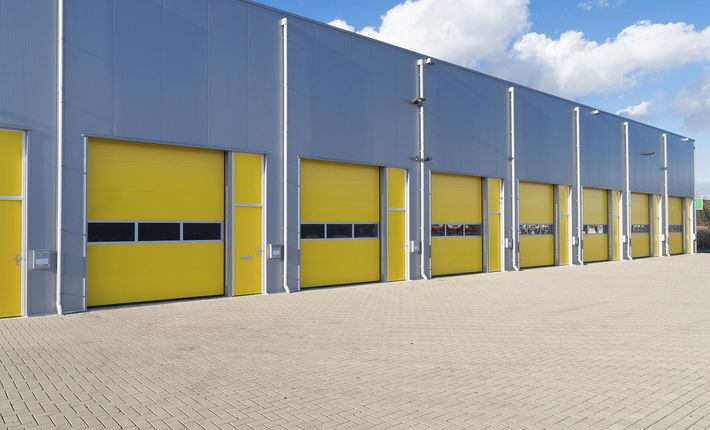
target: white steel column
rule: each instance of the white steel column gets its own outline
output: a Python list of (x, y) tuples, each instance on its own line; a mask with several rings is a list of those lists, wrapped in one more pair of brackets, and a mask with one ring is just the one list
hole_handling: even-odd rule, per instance
[(283, 206), (282, 225), (282, 239), (283, 243), (282, 252), (282, 269), (283, 273), (282, 282), (284, 290), (290, 294), (291, 290), (288, 284), (288, 250), (289, 246), (288, 223), (288, 145), (288, 22), (287, 18), (281, 20), (282, 53), (281, 51), (282, 65), (282, 137), (282, 202)]
[(420, 260), (420, 270), (422, 279), (429, 279), (428, 273), (425, 262), (427, 253), (425, 249), (426, 240), (425, 211), (427, 206), (425, 204), (425, 120), (424, 102), (424, 72), (425, 60), (421, 59), (417, 61), (418, 83), (418, 97), (422, 102), (418, 103), (418, 127), (419, 131), (418, 136), (419, 140), (418, 145), (418, 152), (417, 156), (419, 164), (419, 182), (420, 218), (419, 222)]
[(505, 209), (510, 212), (510, 222), (508, 236), (505, 241), (505, 247), (509, 254), (505, 266), (515, 271), (519, 270), (518, 263), (518, 221), (517, 198), (517, 184), (515, 154), (515, 88), (511, 86), (508, 90), (509, 129), (508, 132), (509, 147), (508, 166), (508, 192), (507, 196), (508, 203)]
[(669, 241), (668, 201), (668, 171), (667, 148), (667, 134), (663, 132), (662, 137), (662, 166), (661, 166), (663, 182), (663, 192), (661, 204), (661, 218), (662, 226), (661, 224), (662, 243), (661, 256), (670, 256)]
[(624, 188), (622, 192), (622, 218), (621, 222), (623, 226), (622, 231), (622, 259), (628, 260), (632, 260), (631, 247), (631, 227), (630, 204), (631, 197), (630, 192), (630, 181), (629, 177), (630, 173), (629, 166), (629, 122), (624, 122), (622, 126), (623, 140), (623, 155), (624, 177)]
[(580, 155), (580, 107), (574, 107), (574, 159), (575, 181), (573, 191), (573, 237), (573, 264), (583, 264), (583, 258), (582, 254), (583, 250), (582, 237), (582, 201)]
[(63, 254), (62, 250), (63, 210), (63, 127), (63, 62), (64, 52), (63, 48), (64, 40), (63, 15), (64, 11), (64, 0), (57, 0), (57, 79), (56, 83), (57, 87), (56, 137), (57, 141), (56, 204), (56, 249), (57, 256), (56, 259), (56, 308), (59, 315), (64, 315), (61, 298), (62, 294)]

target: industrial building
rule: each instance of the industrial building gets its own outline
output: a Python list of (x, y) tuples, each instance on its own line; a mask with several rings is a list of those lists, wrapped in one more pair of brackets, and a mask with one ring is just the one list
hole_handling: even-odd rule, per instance
[(694, 141), (686, 137), (271, 8), (243, 0), (0, 0), (0, 318), (78, 312), (97, 306), (197, 297), (292, 292), (314, 287), (418, 279), (450, 275), (665, 256), (694, 252)]

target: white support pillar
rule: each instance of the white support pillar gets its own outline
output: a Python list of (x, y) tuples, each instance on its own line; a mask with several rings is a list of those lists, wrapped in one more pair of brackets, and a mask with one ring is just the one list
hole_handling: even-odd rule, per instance
[(515, 158), (516, 154), (515, 115), (515, 88), (511, 86), (508, 90), (509, 129), (508, 138), (508, 169), (507, 204), (504, 210), (508, 213), (507, 220), (509, 227), (508, 233), (505, 241), (507, 258), (506, 259), (506, 269), (515, 271), (519, 270), (518, 257), (518, 245), (519, 241), (518, 230), (518, 192), (516, 170), (516, 162)]
[(573, 264), (579, 265), (583, 264), (582, 213), (582, 189), (581, 184), (580, 147), (581, 143), (580, 132), (580, 107), (574, 107), (574, 171), (573, 204), (573, 223), (572, 227), (573, 235), (572, 241), (573, 245)]
[(419, 199), (420, 205), (419, 218), (419, 240), (420, 244), (419, 248), (420, 256), (420, 272), (422, 279), (429, 279), (429, 271), (426, 264), (427, 256), (430, 252), (426, 243), (426, 210), (427, 208), (425, 196), (425, 164), (426, 160), (425, 155), (425, 118), (424, 101), (425, 97), (424, 84), (424, 78), (425, 60), (421, 59), (417, 61), (417, 96), (420, 101), (417, 105), (418, 113), (418, 152), (416, 157), (419, 167), (418, 177), (419, 175)]
[(663, 181), (663, 192), (661, 204), (661, 246), (662, 244), (661, 253), (662, 256), (670, 256), (669, 239), (668, 201), (668, 170), (667, 147), (667, 133), (662, 133), (662, 164), (661, 168)]
[(630, 185), (629, 152), (629, 122), (624, 122), (622, 126), (623, 148), (624, 187), (622, 193), (622, 210), (621, 208), (622, 217), (621, 221), (623, 226), (622, 231), (622, 259), (627, 260), (632, 260), (631, 245), (631, 213), (630, 206), (631, 202)]
[(292, 292), (288, 282), (289, 248), (288, 219), (288, 196), (289, 192), (288, 169), (288, 61), (288, 19), (284, 17), (281, 21), (281, 66), (282, 92), (281, 96), (282, 100), (282, 161), (282, 222), (282, 255), (283, 269), (282, 284), (285, 292)]

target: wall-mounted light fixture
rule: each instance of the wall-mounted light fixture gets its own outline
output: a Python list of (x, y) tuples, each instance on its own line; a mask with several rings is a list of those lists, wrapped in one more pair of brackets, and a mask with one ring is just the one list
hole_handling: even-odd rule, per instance
[(690, 141), (691, 140), (687, 137), (683, 137), (681, 140), (681, 141), (686, 142)]
[(436, 64), (433, 60), (433, 59), (429, 57), (425, 60), (425, 64), (429, 65), (433, 65)]
[(642, 152), (641, 155), (644, 156), (652, 156), (656, 154), (656, 152)]
[(596, 109), (595, 109), (591, 111), (591, 114), (594, 115), (598, 115), (600, 114), (600, 110)]
[(415, 98), (411, 100), (410, 99), (410, 103), (418, 107), (422, 105), (426, 100), (424, 97), (419, 96)]
[(411, 160), (418, 162), (428, 162), (432, 160), (432, 157), (428, 156), (427, 156), (423, 158), (421, 156), (417, 155), (410, 157)]

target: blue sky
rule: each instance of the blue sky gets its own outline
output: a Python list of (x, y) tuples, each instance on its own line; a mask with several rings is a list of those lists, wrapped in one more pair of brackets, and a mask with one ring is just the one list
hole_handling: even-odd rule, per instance
[[(261, 0), (265, 4), (324, 22), (340, 19), (340, 24), (367, 35), (563, 96), (613, 112), (627, 110), (625, 115), (696, 139), (696, 175), (699, 194), (710, 195), (710, 3), (706, 0), (465, 0), (414, 0), (406, 6), (395, 0)], [(449, 37), (436, 38), (443, 25), (462, 38), (460, 43), (452, 43)], [(433, 36), (425, 40), (412, 33), (413, 24), (423, 32)], [(569, 70), (581, 69), (584, 80)]]

